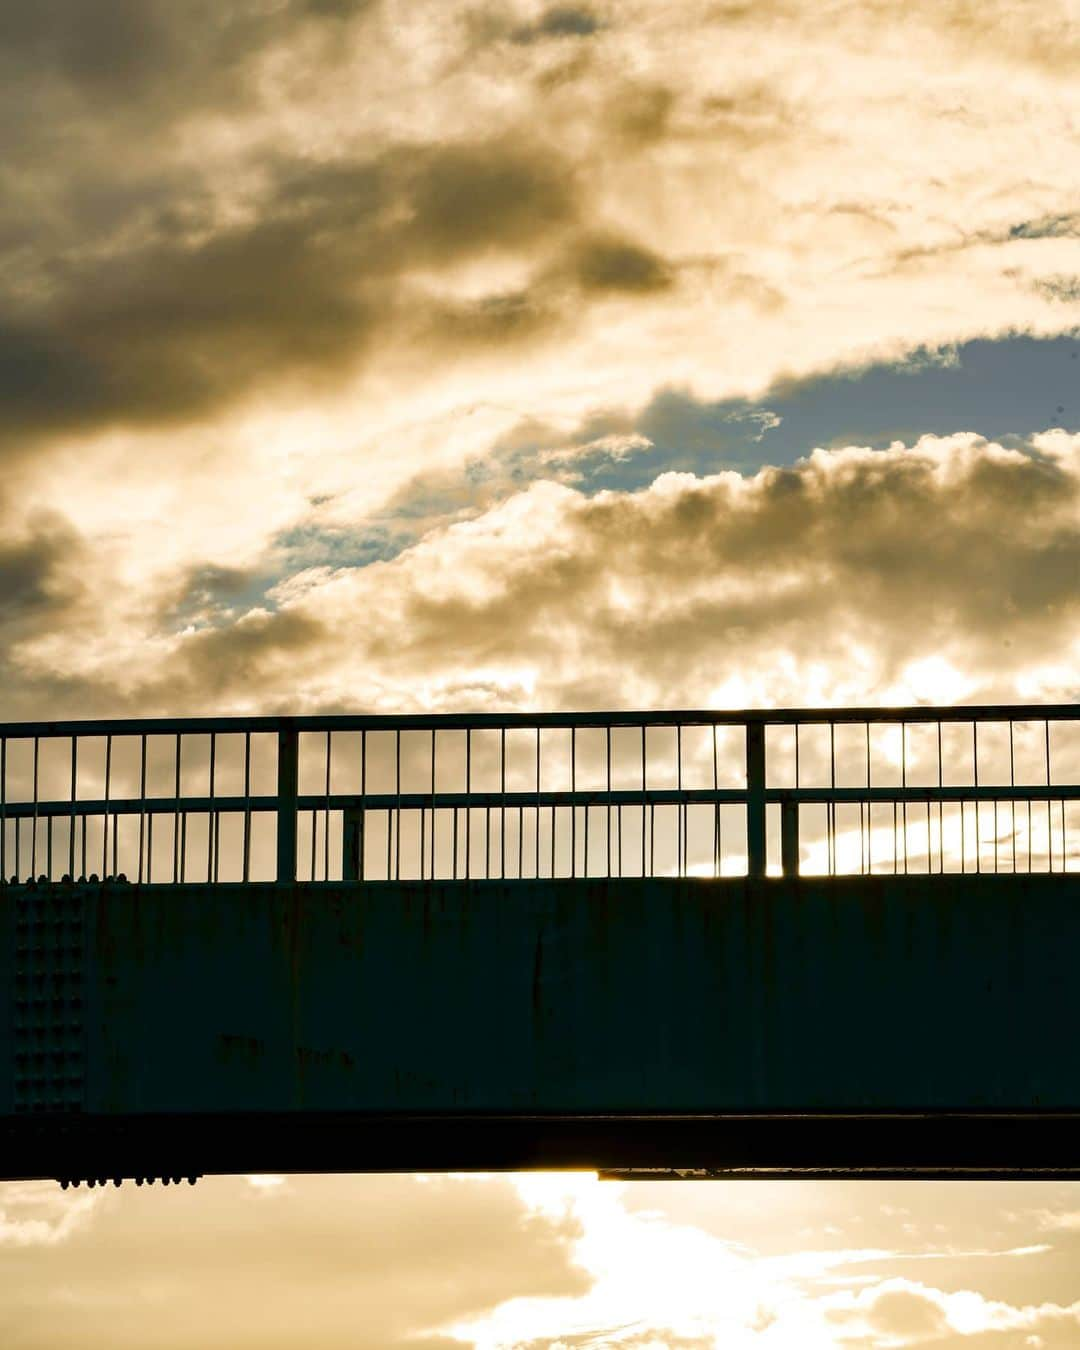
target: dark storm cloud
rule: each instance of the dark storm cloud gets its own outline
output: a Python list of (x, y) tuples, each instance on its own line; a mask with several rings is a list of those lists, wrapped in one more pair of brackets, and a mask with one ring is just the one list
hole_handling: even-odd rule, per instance
[(584, 291), (641, 293), (664, 289), (672, 284), (672, 275), (665, 261), (655, 253), (636, 244), (614, 238), (598, 238), (586, 239), (576, 251), (573, 261), (574, 275)]
[(512, 42), (523, 45), (554, 38), (585, 38), (593, 36), (602, 26), (599, 18), (588, 8), (570, 5), (555, 5), (546, 9), (534, 23), (520, 26), (511, 31), (510, 38)]
[(242, 93), (251, 65), (265, 50), (294, 40), (305, 26), (348, 20), (372, 8), (375, 0), (285, 0), (274, 5), (255, 0), (97, 0), (91, 5), (81, 0), (38, 0), (33, 4), (10, 3), (0, 8), (0, 65), (14, 79), (65, 84), (94, 110), (133, 111), (133, 104), (163, 111), (196, 111), (206, 104), (234, 102)]
[(11, 532), (10, 503), (5, 503), (5, 533), (0, 539), (0, 634), (9, 642), (17, 629), (44, 624), (70, 609), (82, 592), (77, 570), (82, 558), (82, 540), (64, 518), (45, 511), (34, 512), (21, 531)]
[(366, 162), (318, 166), (277, 164), (271, 185), (249, 222), (216, 229), (212, 218), (163, 213), (148, 239), (103, 261), (92, 259), (47, 269), (49, 283), (11, 298), (0, 324), (0, 394), (5, 410), (4, 439), (52, 431), (185, 421), (278, 380), (332, 381), (357, 363), (374, 337), (392, 335), (407, 302), (421, 317), (428, 307), (449, 344), (459, 334), (485, 342), (501, 341), (532, 322), (527, 303), (497, 296), (480, 302), (473, 313), (403, 293), (409, 268), (446, 265), (491, 252), (522, 249), (549, 234), (557, 237), (572, 221), (579, 205), (573, 175), (551, 154), (522, 144), (496, 143), (399, 148)]

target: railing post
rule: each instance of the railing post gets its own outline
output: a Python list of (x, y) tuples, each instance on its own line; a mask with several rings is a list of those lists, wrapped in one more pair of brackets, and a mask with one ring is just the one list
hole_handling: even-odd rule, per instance
[(298, 734), (290, 720), (279, 725), (278, 738), (277, 790), (277, 882), (295, 882), (297, 869)]
[(781, 859), (782, 873), (785, 878), (798, 876), (799, 868), (799, 805), (796, 800), (786, 799), (781, 803)]
[(767, 861), (765, 796), (766, 778), (765, 753), (765, 727), (762, 721), (747, 722), (746, 733), (747, 813), (748, 875), (751, 879), (766, 876)]

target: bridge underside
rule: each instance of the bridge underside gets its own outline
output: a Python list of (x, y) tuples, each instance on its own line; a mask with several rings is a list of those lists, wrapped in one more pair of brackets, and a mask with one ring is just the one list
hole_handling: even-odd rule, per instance
[(90, 1117), (74, 1122), (12, 1122), (4, 1136), (2, 1179), (54, 1177), (63, 1181), (196, 1178), (208, 1174), (487, 1171), (584, 1168), (622, 1179), (793, 1178), (1080, 1179), (1080, 1114), (825, 1115), (615, 1116), (371, 1116), (288, 1113), (272, 1116), (229, 1115)]
[(0, 1048), (0, 1176), (114, 1179), (240, 1172), (409, 1171), (593, 1168), (617, 1174), (1080, 1176), (1080, 1074), (1073, 1049), (1080, 1024), (1080, 876), (968, 876), (699, 881), (683, 879), (261, 885), (4, 887), (0, 906)]

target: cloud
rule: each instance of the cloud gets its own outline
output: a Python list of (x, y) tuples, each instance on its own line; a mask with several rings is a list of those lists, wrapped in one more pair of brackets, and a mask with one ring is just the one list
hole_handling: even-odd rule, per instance
[[(368, 161), (337, 164), (280, 163), (245, 221), (218, 228), (212, 216), (161, 222), (151, 236), (106, 260), (95, 258), (65, 269), (62, 281), (13, 305), (0, 332), (0, 390), (7, 406), (4, 439), (63, 430), (93, 431), (117, 423), (187, 422), (275, 380), (300, 380), (309, 393), (344, 375), (364, 354), (377, 334), (387, 340), (400, 328), (408, 271), (519, 248), (571, 223), (576, 211), (575, 193), (566, 170), (545, 151), (524, 145), (490, 142), (439, 147), (405, 147)], [(442, 308), (446, 344), (468, 327), (463, 309)], [(504, 339), (514, 327), (487, 297), (493, 323), (485, 340)], [(420, 313), (436, 303), (421, 296), (413, 302)]]
[(578, 247), (573, 263), (577, 280), (584, 291), (645, 293), (665, 288), (671, 284), (671, 276), (665, 261), (654, 253), (626, 241), (615, 239), (594, 238), (583, 241)]
[(1010, 1336), (1003, 1345), (1038, 1343), (1040, 1331), (1053, 1336), (1056, 1330), (1068, 1330), (1073, 1336), (1080, 1317), (1080, 1305), (1047, 1304), (1018, 1306), (965, 1289), (948, 1292), (900, 1279), (890, 1279), (852, 1293), (839, 1294), (824, 1301), (826, 1319), (839, 1331), (840, 1343), (879, 1347), (883, 1350), (927, 1344), (951, 1346), (954, 1337), (963, 1344), (994, 1344), (994, 1338)]
[(51, 1182), (8, 1183), (0, 1188), (0, 1264), (3, 1264), (5, 1249), (52, 1247), (65, 1243), (91, 1223), (99, 1205), (100, 1197), (88, 1192), (68, 1202)]
[[(259, 604), (212, 603), (200, 626), (177, 631), (175, 582), (156, 607), (148, 595), (115, 621), (111, 654), (51, 617), (11, 646), (13, 701), (61, 680), (82, 688), (80, 706), (182, 710), (452, 707), (475, 703), (480, 688), (486, 707), (665, 706), (934, 700), (934, 679), (954, 671), (967, 699), (1073, 698), (1080, 624), (1075, 578), (1080, 574), (1080, 465), (1076, 438), (1050, 432), (1019, 448), (1006, 448), (971, 435), (923, 439), (908, 448), (820, 450), (789, 469), (763, 469), (753, 477), (664, 474), (647, 491), (591, 495), (553, 482), (538, 483), (468, 520), (433, 527), (390, 562), (302, 567), (271, 584)], [(197, 603), (208, 588), (242, 593), (250, 577), (195, 572), (180, 588)]]
[[(571, 1262), (576, 1223), (530, 1213), (507, 1180), (459, 1181), (367, 1176), (291, 1179), (279, 1188), (254, 1187), (242, 1179), (205, 1179), (193, 1190), (124, 1190), (98, 1196), (91, 1221), (69, 1221), (65, 1240), (31, 1248), (0, 1241), (0, 1264), (6, 1292), (0, 1322), (4, 1343), (25, 1350), (94, 1341), (123, 1349), (152, 1342), (163, 1350), (202, 1344), (282, 1348), (302, 1342), (331, 1349), (446, 1344), (427, 1330), (447, 1320), (479, 1315), (513, 1295), (573, 1298), (588, 1290), (588, 1277)], [(79, 1215), (84, 1197), (68, 1198), (51, 1186), (48, 1197), (56, 1211)], [(242, 1253), (242, 1261), (222, 1259), (228, 1253)]]
[(512, 42), (525, 45), (540, 41), (563, 38), (579, 39), (591, 37), (599, 31), (602, 25), (600, 20), (592, 10), (584, 6), (555, 4), (546, 8), (534, 22), (514, 28), (509, 35)]
[(350, 20), (371, 9), (373, 0), (287, 0), (270, 6), (255, 0), (236, 0), (225, 6), (199, 0), (102, 0), (91, 13), (77, 0), (44, 0), (32, 7), (6, 6), (0, 21), (0, 59), (10, 79), (35, 82), (44, 93), (57, 83), (68, 88), (88, 111), (118, 113), (129, 119), (188, 113), (216, 105), (235, 108), (242, 99), (260, 55), (295, 41), (308, 29)]

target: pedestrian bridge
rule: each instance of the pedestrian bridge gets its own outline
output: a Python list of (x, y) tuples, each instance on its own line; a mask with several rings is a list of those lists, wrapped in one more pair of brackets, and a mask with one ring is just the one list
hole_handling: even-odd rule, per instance
[(208, 1172), (438, 1170), (589, 1166), (614, 1175), (1080, 1175), (1080, 1076), (1070, 1050), (1080, 1026), (1080, 706), (938, 708), (401, 717), (340, 716), (8, 724), (0, 726), (0, 1178), (178, 1179)]

